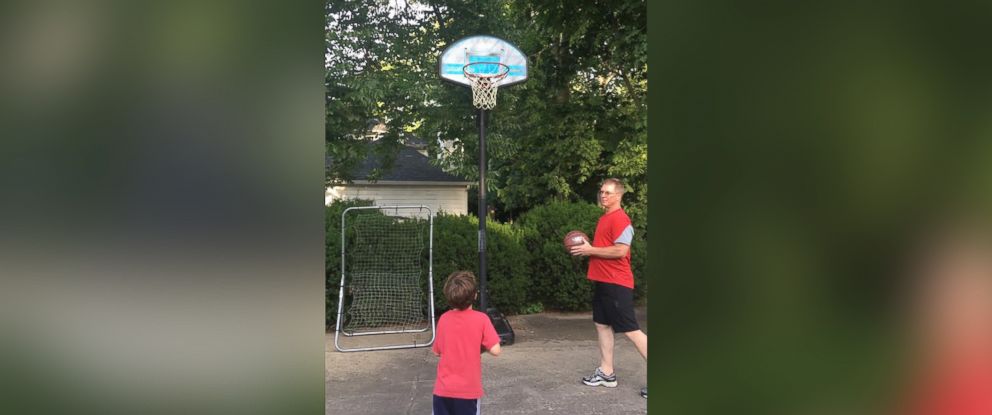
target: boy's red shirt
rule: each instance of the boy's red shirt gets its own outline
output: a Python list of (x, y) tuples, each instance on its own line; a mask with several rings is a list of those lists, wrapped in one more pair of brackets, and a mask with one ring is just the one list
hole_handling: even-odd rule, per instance
[(437, 327), (437, 334), (432, 348), (440, 357), (437, 369), (437, 377), (433, 392), (436, 396), (465, 399), (477, 399), (483, 396), (481, 377), (481, 362), (480, 345), (488, 349), (499, 343), (499, 337), (488, 316), (484, 313), (470, 309), (462, 310), (450, 310), (441, 315)]

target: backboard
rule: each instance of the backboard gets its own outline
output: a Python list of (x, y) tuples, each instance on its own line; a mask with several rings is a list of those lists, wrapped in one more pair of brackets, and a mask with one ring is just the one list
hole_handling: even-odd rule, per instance
[(471, 81), (464, 76), (466, 70), (479, 74), (495, 74), (500, 70), (499, 65), (473, 65), (466, 69), (465, 65), (477, 62), (490, 62), (501, 63), (510, 68), (507, 76), (497, 83), (498, 87), (503, 87), (523, 82), (527, 79), (527, 58), (516, 46), (502, 39), (492, 36), (482, 35), (463, 38), (449, 45), (442, 53), (439, 59), (439, 74), (443, 80), (466, 86), (471, 86)]

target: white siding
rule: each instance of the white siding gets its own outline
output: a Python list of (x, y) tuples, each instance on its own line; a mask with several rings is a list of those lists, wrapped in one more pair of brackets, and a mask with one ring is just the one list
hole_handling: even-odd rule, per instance
[(468, 215), (468, 186), (463, 184), (453, 185), (379, 185), (353, 184), (348, 186), (327, 187), (325, 194), (325, 204), (329, 204), (335, 200), (342, 199), (361, 199), (372, 200), (378, 205), (426, 205), (436, 214), (442, 211), (451, 214)]

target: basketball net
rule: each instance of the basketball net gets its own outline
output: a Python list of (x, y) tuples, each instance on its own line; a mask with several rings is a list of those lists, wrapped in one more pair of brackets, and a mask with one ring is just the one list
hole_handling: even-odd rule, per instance
[[(498, 83), (508, 75), (509, 71), (509, 67), (503, 63), (485, 62), (476, 62), (465, 65), (463, 70), (466, 77), (471, 83), (473, 98), (473, 104), (477, 109), (490, 110), (494, 108), (496, 104), (496, 98), (498, 90)], [(499, 70), (494, 74), (479, 74), (471, 72), (469, 68), (474, 65), (484, 65), (499, 65)]]

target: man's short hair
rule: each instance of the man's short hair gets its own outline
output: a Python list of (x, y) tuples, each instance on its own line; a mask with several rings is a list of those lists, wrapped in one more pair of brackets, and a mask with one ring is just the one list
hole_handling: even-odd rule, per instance
[(477, 288), (476, 278), (472, 272), (468, 271), (456, 271), (448, 276), (443, 288), (443, 292), (448, 303), (452, 307), (461, 310), (468, 308), (474, 302)]
[(614, 185), (614, 191), (619, 194), (623, 194), (625, 191), (625, 187), (623, 183), (620, 179), (616, 178), (606, 178), (601, 184), (601, 186), (609, 183)]

